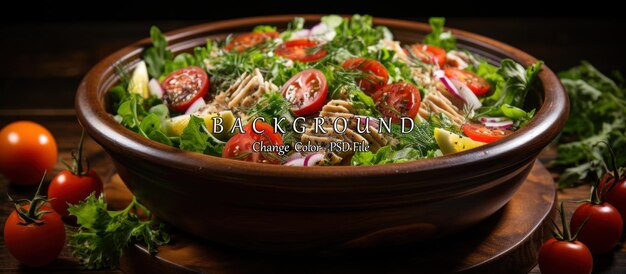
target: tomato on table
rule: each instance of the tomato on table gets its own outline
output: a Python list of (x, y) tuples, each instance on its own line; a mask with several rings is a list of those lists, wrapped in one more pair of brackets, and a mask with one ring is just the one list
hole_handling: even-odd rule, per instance
[(623, 222), (620, 214), (615, 207), (605, 202), (595, 203), (589, 202), (585, 202), (577, 208), (572, 216), (571, 225), (571, 230), (576, 231), (584, 222), (585, 224), (580, 231), (579, 236), (579, 240), (585, 244), (593, 254), (603, 254), (612, 251), (618, 243), (622, 234), (623, 226)]
[(346, 69), (351, 70), (357, 70), (363, 72), (363, 76), (359, 78), (358, 82), (360, 89), (364, 91), (369, 94), (373, 93), (377, 90), (383, 87), (387, 82), (389, 77), (388, 72), (384, 65), (379, 62), (375, 60), (362, 58), (351, 58), (345, 61), (342, 66)]
[(209, 79), (207, 73), (202, 68), (195, 66), (191, 66), (177, 70), (169, 74), (162, 83), (164, 94), (164, 99), (169, 108), (182, 113), (198, 99), (204, 97), (208, 91), (209, 87)]
[(442, 66), (446, 63), (446, 51), (443, 49), (435, 46), (423, 44), (414, 44), (409, 47), (409, 50), (404, 50), (408, 55), (421, 60), (425, 63)]
[(33, 199), (31, 200), (22, 200), (14, 201), (10, 196), (9, 199), (14, 203), (15, 208), (8, 217), (4, 225), (4, 242), (10, 254), (23, 264), (27, 266), (36, 267), (43, 266), (48, 264), (58, 257), (64, 246), (66, 237), (65, 228), (60, 216), (47, 204), (48, 200), (45, 196), (38, 195), (43, 181), (42, 177), (39, 187)]
[(376, 106), (380, 113), (384, 116), (391, 119), (393, 123), (400, 123), (402, 117), (408, 117), (413, 119), (417, 116), (421, 102), (421, 96), (417, 87), (409, 83), (403, 82), (399, 82), (387, 85), (377, 91), (372, 97), (376, 104)]
[(280, 56), (296, 61), (305, 62), (311, 62), (316, 61), (324, 57), (327, 53), (324, 49), (320, 48), (318, 42), (312, 40), (304, 39), (298, 39), (296, 40), (287, 41), (280, 45), (275, 49), (275, 53)]
[(472, 72), (452, 67), (449, 67), (444, 70), (445, 75), (449, 78), (458, 80), (462, 82), (471, 89), (474, 94), (478, 97), (482, 96), (489, 92), (491, 87), (489, 83), (483, 78), (476, 74)]
[(57, 161), (58, 154), (56, 141), (50, 132), (42, 126), (36, 123), (28, 121), (19, 121), (9, 124), (0, 130), (0, 173), (4, 174), (12, 183), (19, 185), (36, 185), (40, 180), (44, 173), (53, 169)]
[(276, 32), (251, 32), (249, 33), (243, 34), (236, 37), (228, 44), (223, 48), (227, 51), (231, 51), (233, 50), (237, 52), (241, 52), (249, 48), (256, 46), (261, 43), (269, 41), (278, 37), (280, 35)]
[(575, 274), (591, 274), (593, 267), (593, 258), (591, 253), (585, 245), (579, 241), (558, 240), (553, 238), (544, 243), (539, 252), (539, 256), (538, 263), (542, 274), (560, 274), (564, 273)]
[(259, 131), (263, 131), (263, 133), (254, 133), (251, 122), (244, 127), (244, 132), (236, 134), (226, 143), (222, 152), (222, 157), (251, 162), (275, 164), (280, 164), (281, 162), (279, 155), (274, 152), (270, 152), (254, 151), (253, 148), (254, 143), (262, 142), (263, 145), (268, 146), (278, 146), (283, 145), (282, 137), (279, 133), (275, 133), (273, 127), (266, 123), (257, 120), (256, 125), (256, 129)]
[[(621, 216), (625, 226), (626, 224), (626, 177), (623, 175), (617, 175), (622, 177), (616, 183), (614, 179), (614, 175), (610, 173), (606, 173), (602, 178), (599, 185), (599, 190), (602, 191), (607, 190), (605, 200), (619, 211)], [(612, 187), (609, 192), (609, 187)]]
[(281, 91), (282, 96), (289, 102), (292, 104), (292, 112), (299, 116), (304, 116), (312, 114), (320, 110), (323, 106), (326, 100), (328, 93), (328, 85), (325, 76), (320, 70), (314, 69), (307, 69), (293, 76), (282, 86)]
[(72, 153), (72, 165), (67, 165), (68, 169), (62, 171), (55, 176), (50, 183), (48, 190), (48, 197), (51, 199), (50, 202), (55, 211), (63, 217), (69, 217), (68, 206), (80, 203), (92, 193), (98, 197), (103, 191), (103, 184), (100, 178), (96, 172), (88, 166), (83, 166), (82, 154), (82, 150), (84, 142), (84, 130), (79, 144), (77, 154)]
[(466, 136), (467, 136), (473, 140), (481, 142), (488, 143), (494, 142), (513, 133), (513, 131), (504, 129), (495, 129), (489, 128), (483, 125), (474, 123), (467, 123), (462, 126), (462, 129)]

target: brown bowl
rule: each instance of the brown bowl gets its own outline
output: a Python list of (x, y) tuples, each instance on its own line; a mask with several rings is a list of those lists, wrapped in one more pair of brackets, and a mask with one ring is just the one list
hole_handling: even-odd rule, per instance
[[(89, 133), (110, 155), (123, 180), (141, 202), (165, 221), (189, 233), (213, 242), (245, 249), (267, 252), (340, 252), (375, 247), (391, 246), (425, 240), (466, 228), (490, 216), (508, 202), (528, 174), (539, 152), (555, 138), (565, 123), (568, 113), (568, 98), (556, 75), (545, 65), (539, 76), (538, 93), (529, 94), (529, 102), (539, 108), (536, 116), (527, 126), (504, 139), (469, 151), (439, 158), (376, 166), (291, 167), (244, 162), (182, 151), (144, 138), (118, 124), (105, 109), (104, 95), (118, 80), (113, 66), (119, 62), (132, 68), (138, 61), (144, 48), (152, 42), (147, 38), (114, 53), (96, 65), (81, 82), (76, 97), (76, 107), (79, 120)], [(269, 16), (222, 21), (194, 26), (167, 33), (171, 49), (175, 52), (183, 52), (205, 43), (207, 37), (222, 37), (226, 34), (247, 31), (257, 24), (269, 24), (284, 27), (294, 16)], [(504, 58), (511, 58), (525, 66), (535, 63), (537, 59), (511, 46), (471, 33), (452, 29), (460, 47), (479, 54), (495, 63)], [(398, 40), (407, 43), (419, 41), (431, 30), (426, 24), (400, 20), (376, 18), (374, 23), (388, 26)], [(318, 15), (304, 16), (310, 22), (320, 20)]]

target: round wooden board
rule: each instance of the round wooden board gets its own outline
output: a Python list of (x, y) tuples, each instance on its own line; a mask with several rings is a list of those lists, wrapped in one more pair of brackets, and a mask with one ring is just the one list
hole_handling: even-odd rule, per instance
[[(395, 250), (351, 257), (308, 257), (268, 255), (253, 254), (208, 243), (176, 231), (172, 232), (172, 240), (170, 244), (159, 248), (159, 253), (152, 257), (141, 245), (132, 246), (126, 250), (119, 268), (126, 273), (316, 273), (446, 273), (526, 273), (536, 265), (536, 258), (543, 239), (544, 229), (544, 221), (552, 210), (555, 199), (555, 186), (551, 175), (540, 162), (536, 162), (528, 178), (510, 202), (493, 216), (473, 228), (462, 233), (429, 243), (422, 243)], [(131, 195), (117, 175), (113, 175), (104, 188), (108, 203), (113, 207), (121, 207), (130, 200)]]

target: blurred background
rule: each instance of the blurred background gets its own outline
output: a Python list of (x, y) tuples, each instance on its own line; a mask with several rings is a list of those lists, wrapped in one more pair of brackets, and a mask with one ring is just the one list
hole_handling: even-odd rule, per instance
[(219, 3), (222, 8), (210, 1), (158, 2), (125, 2), (113, 1), (84, 3), (88, 8), (58, 1), (16, 2), (14, 7), (4, 9), (0, 26), (0, 116), (44, 113), (48, 110), (72, 109), (74, 93), (82, 77), (96, 62), (118, 49), (147, 36), (150, 25), (157, 25), (164, 31), (205, 22), (233, 18), (277, 14), (329, 13), (344, 14), (358, 13), (426, 22), (429, 16), (447, 16), (447, 26), (481, 34), (509, 44), (521, 49), (542, 60), (556, 72), (578, 64), (582, 60), (587, 60), (603, 71), (621, 70), (626, 73), (626, 48), (623, 42), (626, 36), (626, 20), (622, 15), (621, 10), (601, 1), (593, 1), (583, 5), (572, 4), (562, 5), (557, 4), (545, 5), (538, 1), (464, 1), (459, 3), (438, 1), (333, 1), (321, 0), (313, 1), (268, 1)]

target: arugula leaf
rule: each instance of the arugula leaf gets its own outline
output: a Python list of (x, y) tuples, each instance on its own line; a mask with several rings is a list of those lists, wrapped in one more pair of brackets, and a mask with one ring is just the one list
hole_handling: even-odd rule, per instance
[[(78, 205), (71, 205), (68, 209), (71, 215), (76, 216), (80, 230), (69, 235), (69, 246), (71, 247), (73, 256), (79, 258), (81, 263), (88, 269), (113, 269), (118, 265), (124, 249), (131, 243), (136, 242), (145, 244), (151, 253), (156, 253), (157, 247), (166, 244), (171, 240), (163, 224), (152, 219), (149, 211), (143, 206), (137, 202), (135, 197), (126, 209), (119, 211), (108, 211), (103, 196), (96, 198), (93, 193)], [(135, 214), (131, 212), (137, 208), (141, 209), (148, 216), (147, 220), (142, 220)]]
[(153, 46), (148, 48), (144, 51), (143, 58), (147, 65), (149, 75), (153, 78), (159, 79), (164, 73), (165, 68), (167, 63), (172, 62), (172, 52), (167, 48), (168, 44), (166, 38), (162, 33), (158, 27), (152, 26), (150, 30), (150, 35), (152, 39)]
[(543, 62), (539, 61), (525, 69), (519, 64), (510, 59), (505, 59), (501, 61), (500, 68), (494, 73), (492, 66), (485, 63), (481, 63), (475, 72), (489, 81), (495, 88), (495, 90), (492, 95), (483, 99), (483, 106), (477, 110), (476, 118), (487, 116), (504, 116), (520, 123), (528, 120), (529, 113), (534, 115), (534, 111), (529, 112), (523, 111), (524, 102), (527, 94), (541, 69)]
[(180, 137), (180, 149), (190, 151), (196, 152), (203, 153), (209, 144), (208, 141), (209, 135), (201, 129), (204, 125), (203, 119), (194, 115), (191, 115), (189, 122), (187, 126)]
[(358, 166), (375, 165), (393, 163), (398, 163), (410, 161), (422, 158), (422, 155), (420, 151), (410, 147), (406, 147), (399, 150), (394, 150), (392, 146), (384, 146), (375, 153), (367, 151), (357, 151), (353, 156), (350, 163), (354, 166)]
[(445, 18), (441, 17), (432, 17), (429, 19), (429, 23), (432, 29), (431, 33), (427, 35), (423, 41), (426, 44), (433, 45), (444, 49), (448, 51), (456, 49), (456, 39), (450, 31), (444, 32)]

